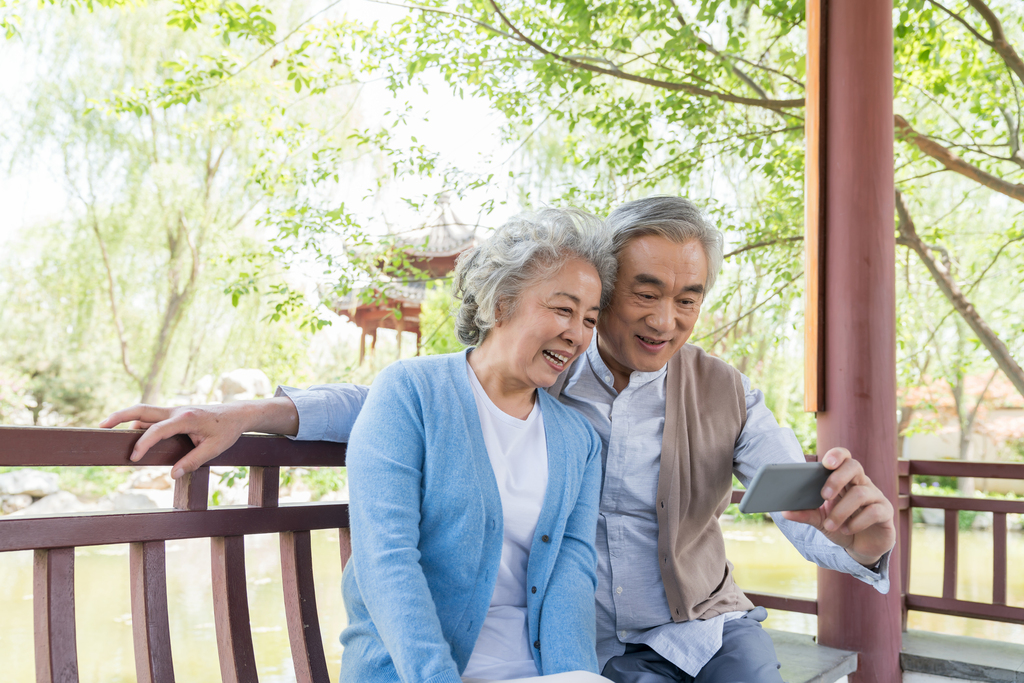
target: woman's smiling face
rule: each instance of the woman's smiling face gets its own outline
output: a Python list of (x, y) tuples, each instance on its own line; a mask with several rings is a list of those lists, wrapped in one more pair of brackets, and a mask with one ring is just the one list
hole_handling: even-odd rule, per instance
[(504, 372), (509, 373), (504, 379), (533, 388), (552, 386), (562, 371), (586, 349), (592, 338), (597, 321), (601, 294), (601, 282), (596, 269), (590, 264), (578, 258), (571, 258), (551, 277), (537, 281), (524, 290), (513, 315), (509, 318), (498, 322), (481, 345), (488, 347), (488, 354), (500, 359)]

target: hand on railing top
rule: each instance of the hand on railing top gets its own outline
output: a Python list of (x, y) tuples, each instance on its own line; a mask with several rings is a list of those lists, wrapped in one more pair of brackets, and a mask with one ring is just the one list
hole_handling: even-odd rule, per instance
[(152, 446), (163, 440), (179, 434), (187, 435), (196, 447), (172, 467), (172, 478), (177, 479), (219, 455), (232, 446), (244, 432), (255, 431), (273, 434), (296, 435), (298, 428), (298, 414), (292, 401), (286, 397), (217, 405), (187, 406), (172, 408), (140, 404), (115, 412), (100, 423), (100, 427), (111, 428), (123, 423), (130, 423), (129, 428), (146, 430), (145, 434), (138, 440), (130, 457), (133, 462), (139, 461)]
[(896, 537), (893, 506), (878, 487), (874, 485), (861, 466), (845, 448), (833, 448), (826, 453), (822, 462), (827, 469), (834, 470), (827, 480), (821, 492), (824, 504), (816, 510), (792, 511), (782, 513), (786, 519), (811, 525), (819, 529), (827, 538), (845, 549), (854, 560), (865, 566), (872, 566), (895, 545)]

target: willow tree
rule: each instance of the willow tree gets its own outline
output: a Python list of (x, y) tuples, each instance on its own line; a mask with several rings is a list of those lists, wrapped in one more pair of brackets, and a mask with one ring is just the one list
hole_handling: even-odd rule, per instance
[[(410, 87), (428, 87), (439, 77), (453, 92), (486, 99), (503, 117), (505, 139), (516, 146), (515, 157), (480, 176), (447, 165), (441, 154), (395, 136), (410, 111), (398, 105), (386, 119), (359, 131), (355, 141), (388, 157), (388, 175), (434, 175), (455, 192), (491, 184), (505, 171), (534, 199), (549, 202), (562, 200), (602, 211), (625, 199), (656, 191), (679, 192), (708, 200), (713, 215), (729, 232), (732, 265), (708, 318), (707, 344), (742, 342), (753, 349), (760, 322), (769, 320), (777, 342), (790, 338), (801, 287), (805, 25), (804, 3), (784, 0), (654, 0), (626, 3), (596, 3), (583, 0), (376, 3), (401, 13), (395, 21), (369, 24), (333, 14), (336, 3), (322, 3), (288, 34), (270, 30), (266, 7), (186, 1), (171, 6), (169, 20), (186, 32), (207, 27), (228, 39), (266, 46), (251, 58), (193, 53), (180, 59), (178, 73), (147, 94), (147, 101), (169, 106), (190, 101), (268, 61), (299, 91), (316, 99), (344, 83), (384, 80), (398, 97)], [(949, 316), (958, 316), (987, 358), (1024, 394), (1024, 374), (1019, 366), (1022, 308), (1013, 293), (1020, 288), (1023, 234), (1018, 224), (1024, 187), (1015, 181), (1022, 170), (1021, 105), (1024, 8), (1015, 0), (907, 0), (894, 13), (896, 89), (897, 168), (900, 258), (915, 282), (923, 278), (945, 299), (946, 314), (900, 332), (921, 342), (957, 344)], [(324, 237), (358, 224), (344, 207), (331, 209), (300, 199), (278, 226), (333, 268), (348, 262), (331, 256)], [(319, 173), (328, 175), (335, 160), (325, 154)]]

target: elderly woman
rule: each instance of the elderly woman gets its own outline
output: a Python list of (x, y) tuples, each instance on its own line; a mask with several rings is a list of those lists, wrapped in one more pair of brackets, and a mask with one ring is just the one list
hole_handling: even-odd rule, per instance
[[(460, 341), (472, 347), (462, 353), (397, 361), (378, 375), (351, 432), (347, 457), (353, 554), (342, 581), (349, 623), (343, 634), (342, 681), (458, 682), (462, 680), (510, 680), (551, 675), (551, 683), (598, 680), (594, 638), (595, 532), (601, 476), (601, 441), (584, 418), (543, 392), (589, 346), (600, 308), (610, 293), (616, 267), (607, 236), (597, 220), (577, 212), (549, 210), (507, 222), (484, 243), (462, 255), (456, 267), (455, 294), (461, 301), (456, 326)], [(172, 410), (137, 407), (110, 416), (105, 427), (130, 419), (149, 429), (132, 458), (171, 433), (191, 433), (200, 455), (175, 467), (177, 477), (225, 449), (244, 430), (298, 433), (292, 414), (280, 398), (238, 409), (225, 408), (216, 427)]]

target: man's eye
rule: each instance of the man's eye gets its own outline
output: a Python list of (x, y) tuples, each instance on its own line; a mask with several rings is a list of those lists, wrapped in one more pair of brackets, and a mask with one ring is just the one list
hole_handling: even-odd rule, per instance
[(595, 327), (597, 322), (598, 321), (594, 318), (586, 318), (585, 320), (585, 324), (589, 327)]

